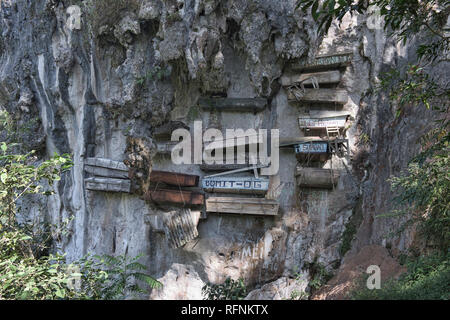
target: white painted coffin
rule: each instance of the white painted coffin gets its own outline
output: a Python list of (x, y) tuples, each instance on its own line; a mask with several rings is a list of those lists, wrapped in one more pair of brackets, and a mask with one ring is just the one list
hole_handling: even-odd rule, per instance
[(279, 205), (277, 201), (269, 199), (261, 198), (248, 198), (226, 197), (211, 197), (206, 200), (206, 212), (227, 213), (243, 214), (254, 215), (266, 215), (273, 216), (278, 214)]
[(316, 56), (313, 60), (308, 62), (292, 66), (292, 69), (296, 70), (315, 69), (329, 69), (333, 68), (344, 67), (348, 65), (351, 61), (352, 56), (352, 52), (342, 52), (340, 53), (328, 54), (320, 55)]
[(205, 191), (210, 192), (218, 192), (239, 193), (243, 193), (262, 194), (266, 193), (269, 187), (269, 179), (261, 177), (260, 178), (248, 177), (239, 177), (219, 176), (217, 177), (210, 177), (202, 179), (202, 187)]

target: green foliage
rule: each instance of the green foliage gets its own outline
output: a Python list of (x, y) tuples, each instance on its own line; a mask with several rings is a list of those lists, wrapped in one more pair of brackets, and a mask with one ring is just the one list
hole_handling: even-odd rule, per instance
[(247, 290), (245, 285), (243, 279), (234, 280), (228, 277), (222, 284), (214, 284), (208, 283), (202, 288), (202, 292), (205, 297), (205, 300), (242, 300), (247, 294)]
[(391, 279), (381, 285), (381, 289), (376, 289), (370, 290), (365, 287), (365, 281), (361, 281), (361, 285), (349, 295), (352, 299), (363, 300), (411, 300), (442, 299), (446, 300), (450, 299), (450, 257), (448, 253), (446, 254), (435, 254), (428, 256), (421, 256), (417, 258), (409, 258), (406, 264), (408, 271), (397, 280)]

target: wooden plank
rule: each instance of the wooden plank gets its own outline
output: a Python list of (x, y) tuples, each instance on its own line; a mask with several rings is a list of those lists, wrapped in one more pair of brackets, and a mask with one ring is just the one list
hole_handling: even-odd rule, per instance
[(304, 90), (297, 88), (290, 88), (288, 92), (288, 100), (293, 101), (297, 101), (315, 103), (328, 103), (345, 104), (348, 100), (348, 96), (346, 90), (336, 89), (313, 89), (309, 88)]
[(313, 78), (320, 84), (330, 84), (339, 83), (341, 79), (341, 74), (337, 69), (332, 71), (327, 71), (311, 73), (307, 73), (291, 75), (283, 75), (281, 78), (281, 82), (282, 86), (289, 86), (297, 83), (301, 83), (305, 85), (309, 85), (313, 84)]
[[(237, 135), (233, 138), (229, 138), (225, 137), (224, 139), (211, 141), (204, 140), (204, 151), (210, 151), (220, 149), (224, 149), (224, 158), (225, 156), (225, 150), (229, 148), (234, 148), (253, 145), (254, 146), (262, 143), (262, 136), (257, 134), (245, 135)], [(227, 147), (227, 143), (231, 145)]]
[(277, 215), (279, 206), (278, 202), (274, 200), (262, 198), (246, 198), (224, 197), (209, 197), (206, 201), (206, 212), (229, 213), (243, 214), (256, 215)]
[(204, 109), (214, 109), (222, 111), (241, 111), (245, 112), (252, 111), (261, 111), (265, 109), (267, 105), (267, 99), (263, 98), (200, 98), (198, 102), (199, 106)]
[(315, 141), (323, 141), (323, 139), (321, 137), (317, 136), (307, 136), (303, 137), (284, 137), (280, 138), (279, 146), (282, 147), (289, 147), (294, 146), (300, 143), (303, 143)]
[(154, 139), (159, 140), (165, 139), (170, 141), (172, 133), (174, 130), (182, 128), (188, 130), (190, 129), (187, 125), (180, 121), (169, 121), (169, 122), (165, 124), (154, 129), (152, 136)]
[(294, 146), (294, 149), (297, 154), (322, 153), (327, 153), (328, 151), (328, 142), (326, 141), (312, 141), (310, 142), (300, 143)]
[(122, 192), (131, 193), (131, 184), (130, 180), (126, 179), (106, 178), (95, 177), (91, 177), (84, 180), (86, 189), (91, 190), (99, 191), (114, 192)]
[(335, 170), (319, 168), (314, 168), (302, 167), (298, 166), (295, 173), (298, 187), (323, 188), (330, 189), (337, 185), (339, 178), (339, 171)]
[(246, 164), (201, 164), (200, 167), (201, 170), (206, 172), (221, 171), (227, 171), (231, 170), (240, 169), (250, 166), (249, 163), (244, 163)]
[(328, 69), (346, 67), (351, 62), (352, 56), (352, 52), (344, 52), (340, 53), (330, 54), (318, 55), (311, 61), (299, 64), (295, 64), (291, 66), (293, 70), (307, 70)]
[(150, 190), (146, 192), (143, 196), (144, 200), (151, 201), (157, 203), (167, 203), (187, 205), (204, 205), (204, 196), (203, 194), (185, 190), (156, 189), (158, 190)]
[(218, 176), (219, 177), (202, 178), (202, 187), (205, 191), (210, 192), (217, 192), (240, 193), (264, 194), (268, 191), (269, 185), (269, 179), (261, 177), (262, 178), (246, 177), (240, 177)]
[(325, 118), (315, 118), (299, 116), (299, 125), (301, 129), (322, 129), (328, 127), (336, 127), (341, 128), (345, 127), (346, 122), (347, 120), (347, 116), (341, 116)]
[(150, 174), (150, 183), (164, 183), (170, 185), (189, 187), (193, 187), (198, 186), (199, 179), (199, 175), (193, 175), (173, 172), (163, 171), (152, 170)]

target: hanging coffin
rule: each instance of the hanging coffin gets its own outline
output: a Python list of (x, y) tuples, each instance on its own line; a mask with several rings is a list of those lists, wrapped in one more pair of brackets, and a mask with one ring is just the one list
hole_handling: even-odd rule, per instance
[(196, 192), (185, 190), (158, 189), (156, 190), (150, 190), (146, 192), (143, 196), (144, 200), (151, 201), (157, 203), (169, 203), (183, 205), (204, 205), (204, 195)]
[(267, 99), (263, 98), (200, 98), (198, 104), (203, 109), (215, 109), (221, 111), (241, 111), (245, 112), (252, 111), (261, 111), (265, 109), (267, 105)]
[(262, 198), (247, 198), (225, 197), (209, 197), (206, 201), (206, 212), (227, 213), (243, 214), (256, 215), (268, 215), (270, 216), (277, 215), (278, 212), (279, 204), (274, 200)]
[(295, 152), (298, 154), (323, 154), (328, 152), (328, 142), (326, 141), (310, 141), (312, 142), (308, 142), (300, 143), (294, 146)]
[(261, 178), (247, 177), (237, 177), (219, 176), (214, 177), (202, 178), (202, 187), (205, 191), (210, 192), (244, 193), (261, 194), (265, 194), (269, 187), (269, 179), (260, 177)]
[(170, 185), (188, 187), (194, 187), (198, 186), (199, 176), (195, 175), (184, 174), (180, 173), (163, 171), (152, 170), (150, 174), (150, 183), (164, 183)]
[(297, 83), (301, 83), (305, 85), (311, 85), (315, 82), (319, 84), (331, 84), (338, 83), (341, 79), (341, 74), (337, 69), (332, 71), (328, 71), (311, 73), (306, 73), (294, 75), (285, 75), (281, 77), (281, 84), (284, 86), (289, 86), (293, 85)]
[(345, 104), (348, 100), (348, 96), (346, 90), (338, 89), (327, 89), (323, 88), (319, 89), (314, 89), (310, 88), (308, 89), (294, 88), (290, 88), (288, 92), (288, 100), (293, 101), (297, 101), (315, 103), (326, 103)]
[(345, 127), (346, 122), (350, 114), (348, 111), (344, 111), (340, 112), (339, 111), (335, 112), (321, 112), (313, 113), (308, 116), (299, 116), (299, 125), (301, 129), (323, 129), (329, 127), (336, 127), (340, 128)]
[(131, 193), (131, 183), (129, 179), (106, 178), (102, 177), (91, 177), (84, 180), (86, 189), (91, 190), (111, 192), (122, 192)]
[(305, 63), (297, 65), (293, 65), (292, 68), (294, 70), (307, 70), (324, 69), (328, 69), (346, 67), (351, 61), (352, 56), (352, 52), (341, 52), (343, 53), (318, 55), (312, 61)]
[(188, 209), (181, 209), (163, 213), (163, 225), (164, 231), (168, 241), (171, 248), (177, 248), (181, 247), (190, 241), (198, 237), (197, 224), (198, 224), (199, 216), (194, 216), (192, 211)]
[(86, 158), (84, 161), (84, 170), (89, 173), (98, 176), (116, 178), (123, 178), (128, 179), (128, 172), (129, 168), (122, 162), (108, 159), (104, 158)]
[(338, 182), (339, 178), (339, 172), (335, 170), (319, 168), (297, 167), (296, 172), (296, 179), (298, 187), (321, 188), (330, 189), (336, 186)]

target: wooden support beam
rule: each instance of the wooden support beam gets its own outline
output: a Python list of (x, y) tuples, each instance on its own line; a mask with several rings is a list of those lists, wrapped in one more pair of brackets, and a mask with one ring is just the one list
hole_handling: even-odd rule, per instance
[(320, 55), (316, 56), (313, 60), (308, 62), (293, 65), (290, 67), (294, 70), (312, 70), (327, 69), (340, 68), (345, 67), (350, 64), (352, 57), (352, 52), (344, 52), (340, 53)]
[(346, 90), (336, 89), (304, 89), (290, 88), (288, 92), (288, 100), (292, 101), (296, 101), (316, 103), (328, 103), (345, 104), (348, 100), (348, 96)]
[(188, 187), (194, 187), (198, 186), (199, 179), (199, 175), (194, 175), (172, 172), (152, 170), (150, 174), (150, 183), (164, 183), (170, 185)]
[(241, 169), (249, 166), (249, 164), (247, 163), (245, 164), (202, 164), (200, 165), (200, 169), (205, 172), (222, 171), (226, 171), (238, 169)]
[(341, 74), (337, 69), (332, 71), (327, 71), (311, 73), (307, 73), (291, 75), (283, 75), (281, 78), (281, 82), (282, 86), (289, 86), (297, 83), (301, 83), (305, 85), (312, 85), (313, 83), (312, 77), (320, 84), (330, 84), (339, 83), (341, 79)]
[(146, 192), (143, 196), (144, 200), (151, 201), (157, 203), (168, 203), (186, 205), (204, 205), (204, 196), (203, 194), (185, 190), (158, 189), (156, 190), (150, 190)]
[(91, 190), (99, 191), (114, 192), (120, 192), (131, 193), (131, 181), (127, 179), (105, 178), (95, 177), (91, 177), (84, 180), (86, 189)]
[(274, 200), (262, 198), (247, 198), (225, 197), (209, 197), (206, 201), (206, 212), (227, 213), (245, 214), (254, 215), (268, 215), (270, 216), (277, 215), (279, 206), (278, 202)]
[(302, 167), (298, 166), (295, 173), (298, 187), (323, 188), (330, 189), (337, 185), (339, 178), (339, 172), (336, 170), (318, 168)]
[(202, 180), (202, 187), (205, 191), (210, 192), (242, 193), (260, 194), (264, 194), (268, 191), (269, 185), (269, 179), (261, 177), (260, 178), (248, 177), (241, 177), (219, 176), (214, 177), (204, 178)]
[(253, 111), (261, 111), (265, 109), (267, 105), (267, 99), (263, 98), (200, 98), (198, 102), (199, 106), (204, 109), (215, 109), (221, 111), (240, 111), (244, 112)]

